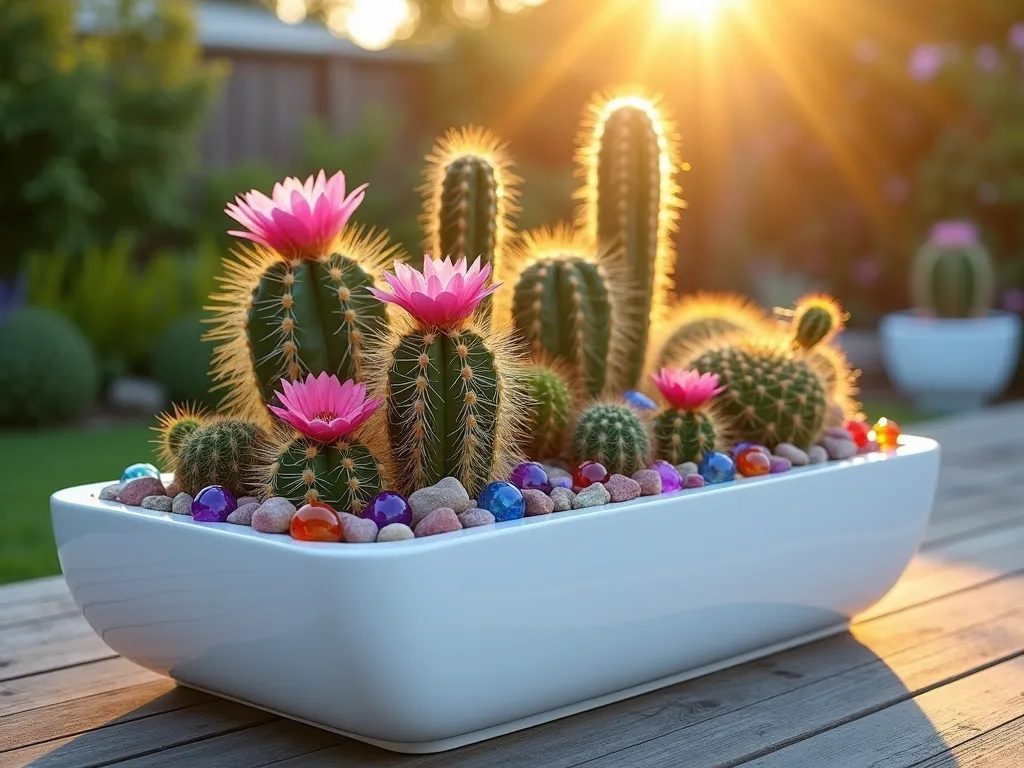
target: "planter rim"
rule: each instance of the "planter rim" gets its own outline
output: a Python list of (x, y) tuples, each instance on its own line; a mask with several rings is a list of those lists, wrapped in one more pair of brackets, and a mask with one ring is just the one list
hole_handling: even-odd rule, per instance
[(984, 324), (996, 322), (1002, 323), (1009, 320), (1015, 324), (1020, 323), (1020, 317), (1015, 313), (999, 309), (990, 309), (983, 315), (961, 318), (946, 318), (919, 314), (916, 309), (908, 308), (888, 313), (882, 317), (883, 322), (888, 319), (902, 319), (912, 321), (919, 321), (923, 324), (942, 325), (952, 326), (957, 325), (964, 326), (974, 324)]
[[(313, 557), (344, 558), (365, 558), (394, 557), (457, 546), (487, 537), (514, 537), (520, 529), (538, 524), (567, 525), (577, 518), (629, 514), (639, 507), (670, 502), (681, 496), (686, 498), (702, 494), (722, 493), (742, 485), (795, 482), (809, 472), (817, 476), (862, 464), (888, 460), (938, 449), (938, 443), (930, 438), (903, 434), (898, 449), (856, 455), (850, 459), (797, 467), (783, 473), (733, 481), (719, 485), (715, 484), (590, 508), (522, 518), (459, 531), (395, 542), (376, 542), (366, 545), (347, 545), (335, 543), (297, 541), (286, 534), (268, 534), (255, 531), (251, 527), (226, 523), (196, 522), (189, 516), (166, 513), (99, 499), (98, 492), (112, 482), (91, 483), (62, 489), (51, 495), (51, 502), (82, 505), (113, 515), (129, 514), (149, 518), (158, 525), (184, 525), (200, 529), (205, 536), (247, 537), (257, 546), (296, 548)], [(172, 476), (164, 475), (164, 483)]]

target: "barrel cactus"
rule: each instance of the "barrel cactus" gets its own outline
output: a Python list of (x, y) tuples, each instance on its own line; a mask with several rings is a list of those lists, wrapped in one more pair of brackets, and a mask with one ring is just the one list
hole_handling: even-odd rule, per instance
[(994, 268), (988, 252), (980, 242), (975, 228), (970, 222), (939, 222), (932, 229), (928, 240), (916, 255), (913, 264), (911, 282), (911, 292), (914, 303), (920, 309), (943, 318), (965, 318), (985, 312), (990, 305), (994, 288)]
[(597, 402), (584, 409), (578, 418), (573, 434), (573, 454), (576, 461), (591, 460), (601, 462), (610, 472), (630, 475), (646, 466), (650, 453), (650, 440), (646, 426), (633, 408), (625, 404), (614, 402)]
[(584, 201), (581, 211), (582, 227), (601, 246), (622, 248), (629, 274), (637, 289), (636, 303), (631, 308), (637, 335), (631, 348), (625, 386), (630, 388), (639, 381), (643, 368), (649, 327), (661, 325), (674, 291), (675, 254), (672, 239), (679, 211), (684, 205), (673, 175), (678, 166), (676, 140), (658, 102), (635, 94), (600, 96), (588, 107), (581, 133), (579, 163), (587, 182), (580, 194)]
[(175, 478), (183, 490), (194, 495), (206, 485), (223, 485), (237, 495), (248, 495), (258, 488), (258, 470), (261, 456), (269, 437), (261, 427), (251, 422), (234, 419), (217, 419), (197, 427), (187, 434), (178, 451), (175, 466)]
[(395, 458), (402, 470), (397, 482), (407, 493), (450, 476), (457, 478), (474, 497), (492, 479), (505, 476), (522, 459), (516, 444), (525, 418), (521, 365), (512, 352), (508, 337), (470, 319), (480, 302), (499, 286), (486, 287), (492, 268), (478, 259), (467, 269), (466, 262), (425, 258), (423, 273), (397, 261), (394, 274), (384, 273), (393, 292), (373, 289), (374, 296), (404, 308), (412, 320), (401, 328), (395, 328), (380, 349), (381, 359), (372, 367), (384, 377), (375, 389), (383, 394), (387, 404), (388, 432)]
[(721, 391), (717, 374), (701, 374), (696, 371), (681, 371), (677, 369), (664, 369), (651, 377), (668, 406), (658, 412), (654, 419), (653, 426), (654, 441), (657, 457), (676, 465), (685, 462), (700, 463), (706, 453), (718, 450), (726, 443), (723, 424), (712, 401)]
[(525, 370), (524, 379), (529, 406), (529, 457), (535, 460), (557, 457), (562, 455), (566, 445), (573, 406), (573, 392), (567, 376), (558, 364), (532, 364)]
[(198, 428), (209, 422), (210, 417), (201, 407), (190, 404), (181, 404), (175, 403), (170, 413), (162, 413), (157, 416), (158, 423), (155, 429), (159, 436), (157, 443), (157, 451), (164, 471), (177, 472), (178, 455), (187, 438)]

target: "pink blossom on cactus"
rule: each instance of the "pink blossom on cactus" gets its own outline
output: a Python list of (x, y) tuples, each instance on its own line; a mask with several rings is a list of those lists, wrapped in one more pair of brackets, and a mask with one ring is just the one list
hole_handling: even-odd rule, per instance
[(724, 387), (719, 387), (719, 378), (717, 374), (702, 374), (695, 370), (684, 371), (676, 369), (663, 368), (659, 373), (652, 374), (652, 379), (667, 402), (674, 408), (688, 411), (698, 409), (723, 391)]
[(912, 77), (918, 81), (927, 82), (934, 78), (945, 62), (945, 55), (939, 44), (927, 43), (919, 46), (912, 51), (908, 67)]
[(382, 403), (381, 399), (366, 399), (366, 385), (347, 380), (342, 384), (336, 375), (329, 375), (325, 371), (316, 378), (310, 373), (305, 381), (290, 382), (282, 379), (281, 384), (282, 390), (275, 393), (284, 407), (267, 406), (273, 413), (307, 437), (323, 443), (332, 443), (353, 432), (367, 420)]
[(465, 259), (460, 259), (453, 265), (449, 257), (442, 261), (425, 255), (423, 273), (401, 262), (395, 262), (395, 274), (385, 272), (384, 277), (392, 289), (393, 293), (371, 288), (373, 295), (380, 300), (400, 306), (422, 325), (449, 328), (457, 325), (470, 316), (482, 300), (499, 288), (501, 283), (485, 287), (491, 272), (491, 265), (484, 265), (481, 269), (479, 256), (467, 270)]
[(303, 183), (298, 178), (290, 177), (274, 185), (271, 198), (256, 190), (252, 190), (227, 205), (225, 212), (245, 227), (247, 231), (231, 230), (228, 234), (250, 240), (277, 251), (286, 256), (301, 256), (315, 258), (323, 254), (347, 223), (364, 198), (365, 183), (346, 196), (346, 184), (344, 174), (339, 171), (327, 180), (322, 169), (315, 178), (311, 176)]
[(971, 222), (967, 221), (941, 221), (933, 225), (930, 232), (930, 239), (935, 245), (948, 248), (960, 248), (972, 246), (977, 243), (978, 239), (977, 227)]

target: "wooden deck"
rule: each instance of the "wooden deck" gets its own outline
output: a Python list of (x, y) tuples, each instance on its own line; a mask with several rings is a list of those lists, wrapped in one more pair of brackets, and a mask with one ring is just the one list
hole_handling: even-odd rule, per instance
[[(0, 587), (0, 766), (172, 766), (184, 768), (324, 767), (571, 768), (735, 766), (833, 768), (869, 766), (981, 766), (995, 768), (1024, 766), (1024, 406), (1017, 405), (914, 430), (938, 438), (944, 446), (939, 496), (923, 549), (894, 590), (858, 620), (852, 632), (604, 708), (452, 752), (428, 756), (396, 755), (216, 698), (183, 689), (112, 654), (83, 621), (60, 578)], [(865, 491), (864, 504), (885, 502)]]

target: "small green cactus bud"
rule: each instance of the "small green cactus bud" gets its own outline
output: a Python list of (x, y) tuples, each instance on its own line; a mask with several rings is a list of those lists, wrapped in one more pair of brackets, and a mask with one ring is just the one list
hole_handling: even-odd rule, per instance
[(258, 470), (261, 454), (268, 440), (267, 434), (258, 426), (246, 421), (225, 419), (214, 421), (196, 428), (186, 437), (177, 454), (177, 465), (175, 477), (184, 491), (194, 495), (206, 485), (223, 485), (237, 495), (250, 495), (258, 486)]
[(573, 434), (573, 452), (576, 461), (594, 460), (604, 465), (610, 472), (630, 475), (646, 465), (650, 451), (650, 441), (645, 425), (633, 408), (620, 403), (595, 403), (584, 410), (580, 415)]
[(381, 470), (377, 461), (367, 447), (355, 440), (341, 441), (330, 446), (302, 437), (298, 437), (281, 447), (276, 463), (271, 467), (269, 484), (275, 495), (284, 497), (297, 506), (319, 500), (331, 505), (336, 511), (361, 514), (371, 499), (383, 489)]
[(534, 365), (527, 369), (525, 377), (526, 381), (527, 395), (530, 401), (530, 432), (529, 457), (535, 460), (553, 458), (561, 455), (566, 446), (572, 407), (572, 398), (566, 378), (555, 368), (542, 365)]
[(804, 297), (798, 301), (794, 313), (794, 339), (797, 345), (808, 351), (820, 343), (828, 341), (843, 328), (845, 318), (842, 310), (832, 297), (821, 294), (817, 294)]

